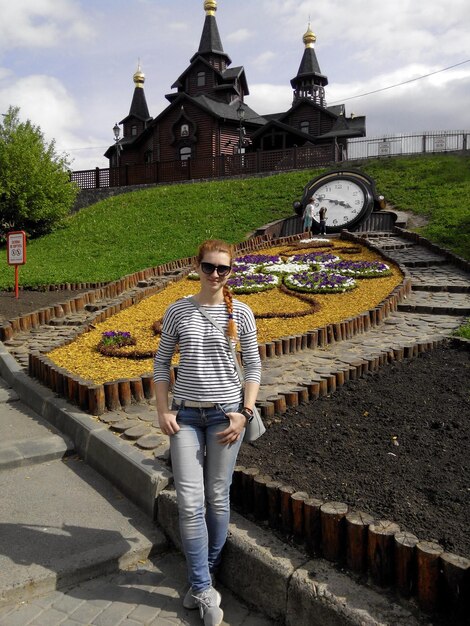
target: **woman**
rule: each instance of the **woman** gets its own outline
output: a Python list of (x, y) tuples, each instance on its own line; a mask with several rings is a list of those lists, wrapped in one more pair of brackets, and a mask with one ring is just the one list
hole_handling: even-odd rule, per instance
[[(246, 423), (250, 419), (259, 388), (261, 369), (254, 315), (247, 305), (233, 298), (226, 284), (231, 272), (233, 257), (232, 247), (221, 240), (208, 240), (199, 247), (196, 269), (200, 279), (200, 291), (192, 298), (182, 298), (169, 306), (164, 316), (160, 344), (155, 358), (154, 375), (159, 423), (162, 432), (169, 435), (172, 466), (177, 496), (181, 538), (188, 566), (190, 588), (182, 604), (187, 608), (198, 608), (206, 626), (217, 626), (222, 622), (223, 612), (220, 608), (221, 595), (212, 586), (213, 577), (221, 560), (221, 552), (226, 540), (230, 515), (229, 492), (237, 456), (243, 437)], [(245, 382), (243, 391), (226, 337), (233, 341), (239, 339), (243, 355)], [(168, 405), (170, 363), (177, 343), (181, 352), (171, 410)], [(197, 309), (198, 305), (226, 330), (225, 336)]]

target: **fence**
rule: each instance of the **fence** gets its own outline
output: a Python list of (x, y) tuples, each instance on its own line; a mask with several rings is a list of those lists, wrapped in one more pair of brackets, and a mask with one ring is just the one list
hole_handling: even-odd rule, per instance
[[(160, 162), (146, 164), (124, 165), (117, 167), (77, 171), (71, 173), (71, 180), (77, 183), (80, 189), (91, 189), (163, 183), (171, 183), (195, 180), (231, 177), (329, 166), (338, 161), (339, 149), (330, 144), (290, 148), (283, 150), (259, 151), (252, 153), (219, 156), (207, 158)], [(348, 140), (347, 161), (367, 158), (430, 153), (438, 153), (467, 150), (470, 145), (470, 131), (431, 131), (422, 133), (395, 135), (388, 135), (367, 139)]]
[(427, 132), (398, 135), (388, 135), (367, 139), (353, 139), (348, 141), (348, 160), (354, 160), (366, 158), (431, 153), (440, 153), (452, 151), (464, 151), (470, 147), (470, 131), (431, 131)]
[(129, 186), (147, 184), (183, 182), (183, 181), (232, 177), (326, 166), (335, 160), (335, 149), (331, 144), (323, 146), (308, 146), (300, 148), (296, 147), (284, 150), (260, 151), (252, 153), (228, 155), (198, 159), (158, 162), (147, 164), (125, 165), (117, 167), (71, 172), (71, 179), (82, 189)]

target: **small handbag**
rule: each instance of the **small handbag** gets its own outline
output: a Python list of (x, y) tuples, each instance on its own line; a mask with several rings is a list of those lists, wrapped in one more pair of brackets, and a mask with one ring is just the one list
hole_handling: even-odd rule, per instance
[[(193, 297), (187, 298), (199, 311), (206, 318), (226, 337), (232, 359), (233, 359), (240, 382), (243, 388), (244, 382), (244, 378), (242, 370), (238, 362), (235, 352), (235, 348), (229, 337), (227, 337), (223, 329), (199, 304)], [(259, 411), (256, 406), (253, 406), (253, 417), (246, 425), (245, 430), (244, 441), (253, 442), (266, 432), (266, 430)]]

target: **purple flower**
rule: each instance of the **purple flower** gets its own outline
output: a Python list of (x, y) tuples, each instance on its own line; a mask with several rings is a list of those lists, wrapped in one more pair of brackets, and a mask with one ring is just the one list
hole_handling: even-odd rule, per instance
[(269, 255), (254, 254), (238, 257), (235, 260), (235, 264), (248, 264), (253, 265), (278, 263), (281, 262), (281, 258), (277, 255)]
[(302, 254), (298, 254), (293, 256), (288, 259), (292, 262), (315, 263), (328, 264), (339, 260), (339, 257), (333, 254), (318, 251)]
[(256, 273), (254, 274), (245, 274), (233, 275), (228, 279), (227, 284), (234, 293), (254, 293), (263, 291), (275, 287), (279, 282), (279, 278), (275, 276)]
[(391, 274), (389, 266), (384, 263), (377, 261), (351, 261), (343, 260), (332, 263), (328, 266), (330, 270), (359, 277), (370, 277)]
[(293, 274), (284, 278), (284, 282), (287, 287), (295, 290), (307, 292), (324, 292), (329, 293), (342, 292), (353, 288), (357, 285), (352, 278), (324, 271), (317, 272), (302, 272)]
[(132, 337), (130, 332), (126, 331), (121, 331), (107, 331), (103, 332), (100, 343), (105, 346), (110, 346), (121, 347), (127, 345), (134, 345), (135, 341)]

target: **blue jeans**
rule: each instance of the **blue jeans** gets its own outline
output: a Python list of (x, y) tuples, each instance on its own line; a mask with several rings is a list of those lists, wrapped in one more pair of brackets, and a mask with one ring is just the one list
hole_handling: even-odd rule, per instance
[(226, 429), (229, 423), (226, 413), (237, 412), (242, 408), (242, 404), (235, 404), (220, 404), (213, 408), (204, 409), (184, 407), (178, 410), (177, 419), (180, 431), (170, 437), (170, 445), (172, 469), (176, 488), (181, 538), (188, 567), (189, 581), (194, 593), (202, 591), (211, 586), (211, 575), (220, 563), (222, 550), (227, 537), (230, 514), (229, 491), (242, 437), (235, 444), (221, 445), (215, 435)]

